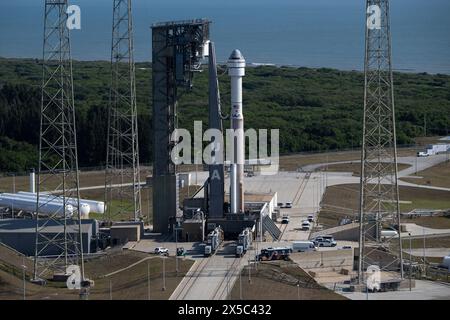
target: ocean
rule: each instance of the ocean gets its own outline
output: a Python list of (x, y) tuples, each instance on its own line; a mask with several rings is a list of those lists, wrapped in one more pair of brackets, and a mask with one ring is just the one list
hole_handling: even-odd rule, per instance
[[(240, 48), (248, 62), (311, 67), (327, 67), (345, 70), (362, 70), (364, 55), (365, 0), (177, 0), (134, 0), (133, 5), (136, 61), (151, 61), (151, 24), (162, 21), (207, 18), (212, 21), (211, 38), (215, 42), (219, 61), (224, 63), (233, 49)], [(450, 74), (450, 0), (391, 0), (391, 27), (393, 50), (393, 67), (397, 71), (439, 73)], [(40, 58), (42, 54), (43, 20), (43, 0), (0, 0), (0, 57), (13, 57)], [(112, 0), (71, 0), (71, 4), (79, 5), (81, 9), (81, 30), (72, 30), (72, 57), (78, 60), (109, 60), (110, 54), (112, 14)]]

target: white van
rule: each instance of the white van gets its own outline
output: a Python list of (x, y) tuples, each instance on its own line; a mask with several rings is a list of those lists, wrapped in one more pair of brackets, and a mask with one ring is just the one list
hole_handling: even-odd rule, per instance
[(398, 237), (398, 232), (394, 229), (383, 229), (385, 230), (381, 230), (380, 234), (383, 241), (384, 240), (392, 238)]
[(306, 220), (304, 221), (303, 221), (301, 226), (301, 230), (305, 231), (309, 231), (311, 227), (311, 223), (307, 220)]
[(315, 251), (318, 249), (312, 241), (295, 241), (292, 246), (293, 252), (304, 252)]

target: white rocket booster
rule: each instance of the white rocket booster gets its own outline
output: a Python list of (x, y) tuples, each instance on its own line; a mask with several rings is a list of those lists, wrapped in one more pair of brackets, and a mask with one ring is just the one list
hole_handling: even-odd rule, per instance
[(236, 137), (234, 142), (233, 159), (231, 159), (230, 186), (230, 193), (231, 213), (237, 213), (244, 212), (244, 170), (245, 154), (244, 131), (244, 122), (242, 106), (242, 78), (245, 74), (245, 60), (240, 51), (236, 49), (232, 53), (228, 61), (228, 72), (231, 79), (231, 129), (233, 129)]

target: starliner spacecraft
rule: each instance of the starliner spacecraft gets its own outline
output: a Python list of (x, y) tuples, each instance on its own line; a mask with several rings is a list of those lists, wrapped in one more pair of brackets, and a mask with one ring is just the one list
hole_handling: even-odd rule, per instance
[(244, 168), (245, 158), (244, 123), (242, 99), (242, 79), (245, 74), (245, 60), (240, 51), (236, 49), (231, 54), (228, 61), (228, 73), (231, 79), (231, 128), (234, 133), (233, 140), (226, 143), (232, 143), (232, 154), (230, 176), (230, 195), (231, 213), (235, 214), (244, 212)]

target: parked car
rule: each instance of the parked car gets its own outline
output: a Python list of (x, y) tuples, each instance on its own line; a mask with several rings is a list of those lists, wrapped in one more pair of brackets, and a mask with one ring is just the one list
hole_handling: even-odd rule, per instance
[(289, 217), (288, 215), (284, 215), (281, 220), (281, 224), (288, 224), (289, 222)]
[(277, 206), (280, 208), (284, 208), (284, 203), (277, 203)]
[(316, 246), (321, 247), (334, 247), (338, 244), (337, 243), (332, 236), (324, 235), (326, 236), (319, 236), (312, 240)]
[(430, 155), (426, 152), (418, 152), (417, 155), (417, 157), (427, 157)]
[(314, 222), (314, 215), (312, 214), (310, 214), (307, 216), (307, 220), (310, 222)]
[(154, 253), (157, 254), (167, 256), (169, 255), (169, 250), (167, 248), (161, 247), (157, 247), (156, 249), (155, 247)]
[(303, 221), (301, 226), (301, 230), (305, 231), (309, 231), (311, 227), (311, 223), (307, 220), (306, 220), (304, 221)]
[(285, 207), (286, 208), (292, 208), (292, 202), (286, 202)]

